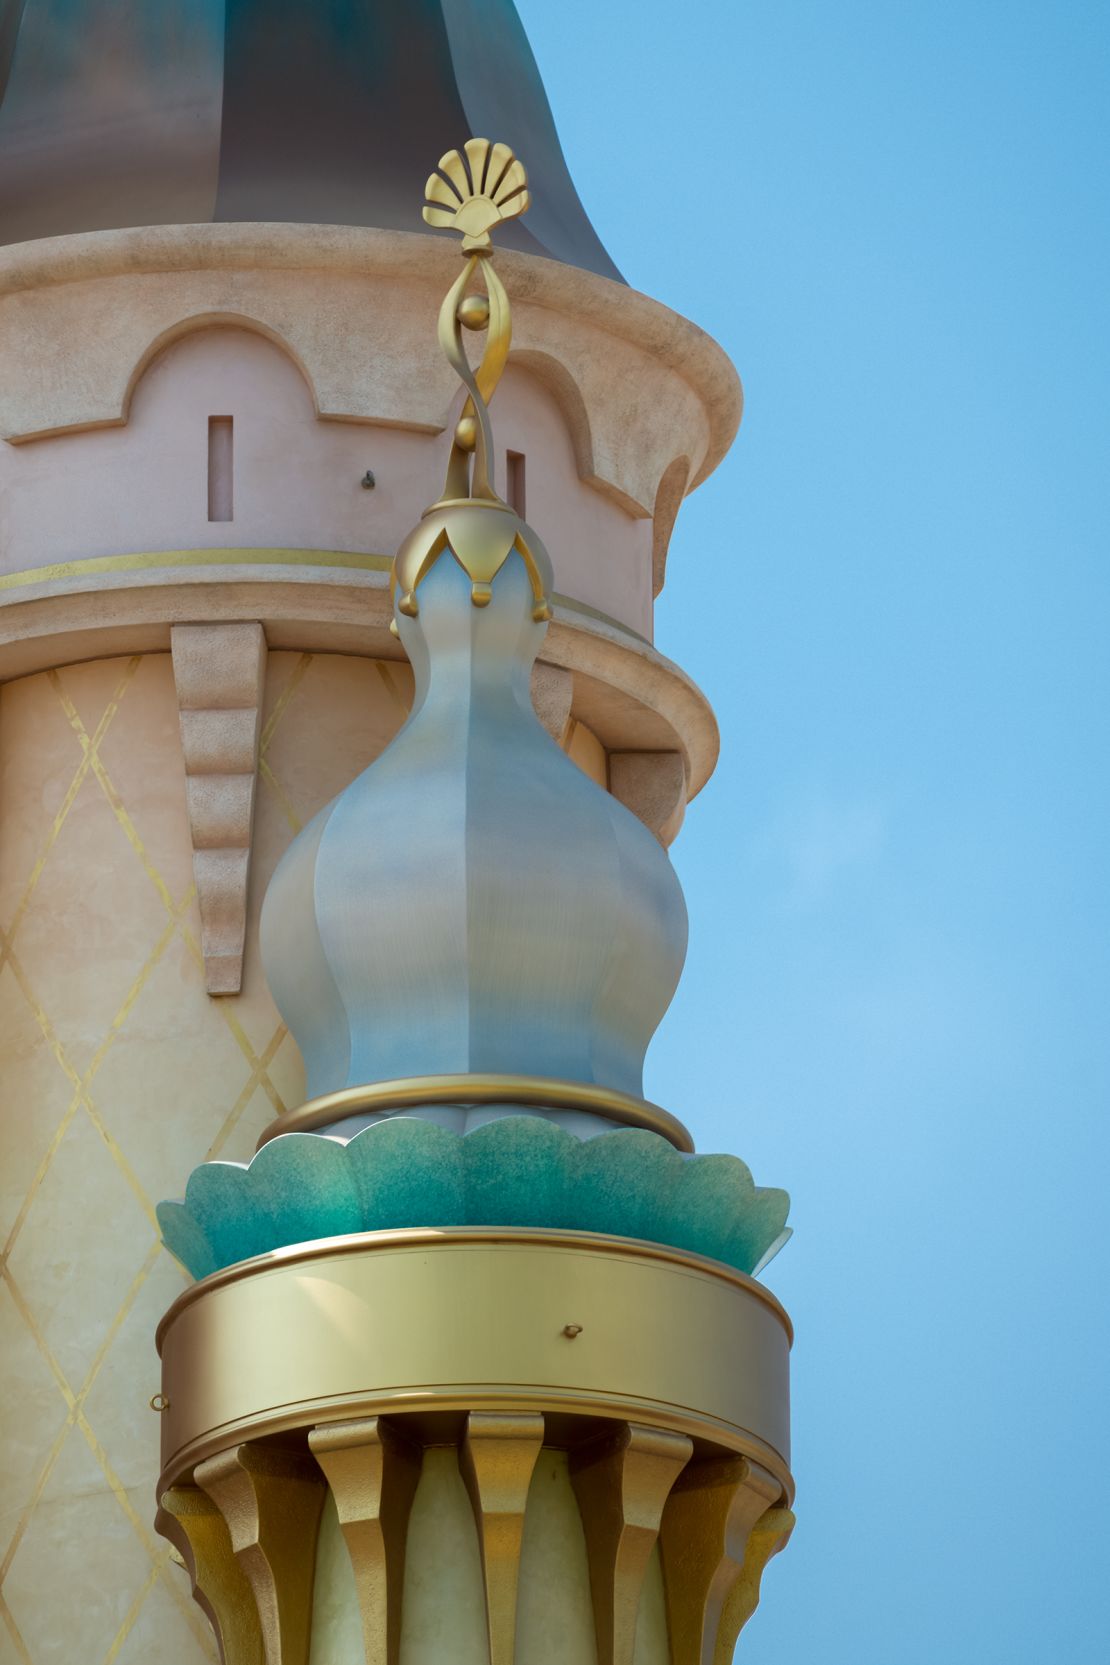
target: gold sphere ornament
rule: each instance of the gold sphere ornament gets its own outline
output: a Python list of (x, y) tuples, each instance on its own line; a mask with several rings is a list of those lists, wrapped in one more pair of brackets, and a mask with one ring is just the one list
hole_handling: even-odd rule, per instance
[(476, 294), (466, 296), (461, 302), (457, 310), (457, 317), (461, 325), (470, 330), (482, 330), (488, 327), (490, 315), (490, 304), (487, 296)]
[(476, 447), (478, 435), (478, 422), (474, 416), (464, 416), (458, 421), (455, 431), (455, 440), (459, 447), (466, 452), (472, 452)]

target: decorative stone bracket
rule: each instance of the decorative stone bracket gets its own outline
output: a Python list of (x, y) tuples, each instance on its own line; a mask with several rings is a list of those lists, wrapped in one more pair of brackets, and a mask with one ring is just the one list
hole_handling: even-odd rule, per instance
[(609, 791), (646, 825), (664, 847), (670, 847), (682, 825), (687, 801), (687, 781), (682, 755), (676, 751), (612, 751), (609, 755)]
[(538, 660), (533, 669), (531, 686), (533, 706), (542, 725), (557, 743), (562, 744), (570, 717), (573, 695), (573, 675), (569, 670)]
[(259, 622), (175, 625), (171, 632), (172, 659), (178, 699), (194, 869), (201, 918), (202, 946), (209, 995), (237, 994), (242, 982), (248, 884), (266, 649), (265, 635)]
[[(608, 784), (611, 794), (642, 821), (665, 848), (671, 846), (684, 820), (688, 787), (685, 764), (680, 751), (614, 750), (608, 753)], [(538, 660), (532, 675), (532, 700), (537, 715), (550, 736), (562, 745), (572, 710), (574, 679), (570, 670)]]

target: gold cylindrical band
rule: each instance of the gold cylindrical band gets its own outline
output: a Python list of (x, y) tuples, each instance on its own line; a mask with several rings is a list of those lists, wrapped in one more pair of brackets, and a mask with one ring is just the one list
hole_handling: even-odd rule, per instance
[(163, 1363), (163, 1486), (179, 1483), (198, 1462), (237, 1443), (370, 1415), (430, 1417), (473, 1411), (520, 1411), (555, 1419), (629, 1420), (687, 1435), (706, 1448), (738, 1451), (776, 1475), (787, 1499), (793, 1494), (788, 1461), (789, 1318), (760, 1284), (712, 1260), (654, 1244), (588, 1233), (516, 1228), (383, 1231), (324, 1240), (262, 1256), (216, 1273), (179, 1297), (163, 1320), (157, 1337)]
[(486, 1074), (418, 1076), (352, 1087), (315, 1098), (273, 1120), (261, 1134), (257, 1149), (281, 1134), (314, 1131), (356, 1114), (452, 1103), (467, 1105), (512, 1104), (595, 1113), (625, 1126), (637, 1127), (661, 1134), (683, 1153), (692, 1153), (695, 1145), (686, 1127), (665, 1109), (649, 1101), (592, 1083), (527, 1076)]

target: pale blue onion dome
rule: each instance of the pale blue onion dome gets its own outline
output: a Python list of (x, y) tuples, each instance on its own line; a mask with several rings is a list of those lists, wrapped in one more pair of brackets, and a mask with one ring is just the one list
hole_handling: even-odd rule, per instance
[[(473, 604), (471, 580), (447, 549), (420, 583), (418, 616), (397, 619), (417, 684), (413, 714), (388, 749), (300, 833), (279, 864), (266, 895), (260, 931), (265, 971), (279, 1009), (304, 1054), (310, 1099), (370, 1083), (427, 1075), (488, 1074), (554, 1078), (641, 1094), (643, 1054), (675, 991), (685, 953), (687, 922), (682, 893), (665, 851), (637, 818), (578, 769), (549, 737), (532, 710), (529, 678), (547, 626), (535, 620), (535, 591), (520, 553), (510, 552), (485, 607)], [(550, 589), (550, 564), (529, 530), (546, 587)]]

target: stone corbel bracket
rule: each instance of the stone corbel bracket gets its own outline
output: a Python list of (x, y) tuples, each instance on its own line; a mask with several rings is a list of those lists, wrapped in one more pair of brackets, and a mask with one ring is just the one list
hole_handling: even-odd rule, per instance
[(682, 755), (676, 751), (610, 751), (608, 760), (610, 792), (643, 822), (665, 848), (675, 840), (683, 822), (687, 800), (687, 779)]
[[(676, 750), (612, 750), (608, 752), (608, 790), (647, 826), (665, 849), (669, 847), (682, 827), (688, 795), (686, 767), (681, 753)], [(532, 674), (532, 701), (539, 720), (557, 743), (564, 744), (572, 709), (574, 686), (573, 674), (567, 669), (538, 660)]]
[(259, 622), (173, 625), (171, 643), (186, 779), (187, 803), (200, 916), (207, 990), (210, 995), (238, 994), (242, 983), (250, 857), (267, 643)]

